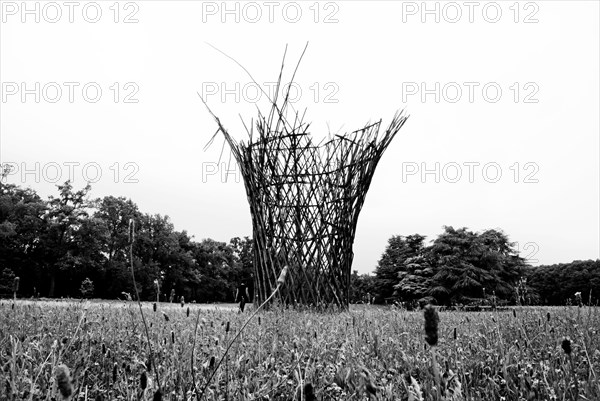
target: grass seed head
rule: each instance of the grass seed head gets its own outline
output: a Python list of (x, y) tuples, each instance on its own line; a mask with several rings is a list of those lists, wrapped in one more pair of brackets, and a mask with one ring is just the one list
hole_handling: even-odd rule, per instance
[(71, 396), (73, 392), (70, 374), (69, 370), (66, 365), (62, 364), (57, 367), (57, 371), (56, 376), (57, 386), (63, 398), (67, 399)]
[(133, 244), (133, 243), (135, 239), (135, 224), (134, 219), (130, 219), (129, 222), (128, 230), (129, 234), (129, 244)]
[(286, 276), (288, 271), (288, 267), (286, 264), (282, 270), (277, 280), (278, 285), (283, 285), (285, 281)]
[(572, 351), (570, 338), (568, 337), (564, 337), (562, 341), (561, 347), (565, 353), (565, 354), (570, 355)]
[(361, 366), (361, 375), (364, 381), (365, 387), (368, 393), (374, 395), (376, 395), (378, 390), (377, 386), (373, 384), (371, 375), (369, 371), (363, 366), (362, 368)]
[(425, 307), (424, 311), (425, 327), (425, 338), (427, 342), (430, 346), (436, 346), (438, 341), (438, 330), (439, 316), (437, 310), (430, 304)]
[(582, 299), (582, 293), (580, 292), (576, 292), (575, 295), (576, 302), (577, 302), (579, 307), (581, 307), (583, 306)]
[(304, 391), (304, 401), (316, 401), (316, 397), (314, 393), (314, 389), (312, 383), (308, 382), (304, 384), (303, 393)]
[(13, 291), (14, 293), (18, 292), (19, 288), (20, 278), (21, 277), (17, 276), (15, 278), (14, 276), (13, 287)]
[(146, 371), (144, 371), (141, 373), (140, 380), (140, 388), (143, 390), (145, 390), (147, 386), (147, 383), (148, 379)]

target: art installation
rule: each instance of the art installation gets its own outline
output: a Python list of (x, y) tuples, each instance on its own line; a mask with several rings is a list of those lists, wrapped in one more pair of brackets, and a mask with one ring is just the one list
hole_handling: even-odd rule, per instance
[[(254, 246), (255, 292), (254, 303), (259, 304), (265, 301), (276, 287), (278, 276), (285, 265), (289, 268), (285, 286), (279, 290), (279, 298), (284, 304), (312, 306), (319, 308), (333, 305), (345, 309), (349, 305), (350, 277), (353, 258), (353, 246), (358, 218), (377, 165), (385, 150), (408, 118), (403, 112), (398, 112), (381, 135), (381, 120), (344, 135), (334, 135), (318, 143), (314, 142), (309, 131), (310, 124), (304, 122), (303, 116), (289, 110), (288, 98), (290, 86), (279, 106), (277, 97), (271, 100), (271, 107), (267, 116), (260, 112), (255, 123), (247, 127), (248, 141), (235, 141), (218, 118), (213, 114), (219, 128), (217, 132), (223, 134), (239, 166), (243, 178), (252, 217)], [(279, 93), (280, 76), (276, 93)]]

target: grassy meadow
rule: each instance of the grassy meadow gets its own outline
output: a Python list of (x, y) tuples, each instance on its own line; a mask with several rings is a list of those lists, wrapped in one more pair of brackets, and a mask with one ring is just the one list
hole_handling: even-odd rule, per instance
[[(600, 400), (600, 386), (597, 376), (600, 372), (600, 315), (597, 308), (583, 307), (523, 308), (486, 312), (439, 312), (438, 343), (432, 348), (425, 340), (423, 312), (368, 306), (352, 306), (348, 313), (320, 313), (279, 309), (259, 312), (248, 324), (225, 354), (226, 349), (252, 312), (251, 307), (242, 314), (233, 306), (219, 308), (192, 304), (162, 304), (143, 303), (144, 324), (137, 302), (22, 301), (0, 300), (0, 400), (191, 400), (201, 394), (204, 400), (581, 400)], [(149, 352), (146, 327), (153, 352)]]

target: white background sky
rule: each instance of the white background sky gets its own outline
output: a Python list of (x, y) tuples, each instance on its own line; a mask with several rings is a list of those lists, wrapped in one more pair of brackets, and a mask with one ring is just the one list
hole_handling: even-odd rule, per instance
[[(227, 2), (228, 15), (222, 2), (181, 1), (75, 2), (70, 23), (70, 6), (61, 1), (55, 3), (27, 1), (27, 9), (40, 11), (25, 15), (21, 2), (0, 1), (2, 16), (0, 31), (0, 79), (2, 83), (0, 161), (31, 170), (26, 176), (17, 170), (7, 181), (31, 187), (43, 196), (57, 193), (53, 182), (59, 172), (60, 183), (70, 177), (68, 163), (75, 163), (72, 178), (77, 189), (85, 185), (84, 165), (88, 164), (87, 177), (94, 179), (98, 168), (101, 174), (92, 185), (92, 197), (111, 195), (131, 197), (143, 212), (169, 214), (177, 230), (186, 230), (198, 240), (208, 237), (227, 242), (231, 237), (251, 235), (250, 214), (241, 177), (232, 175), (224, 182), (220, 173), (208, 174), (219, 159), (221, 140), (204, 152), (203, 148), (217, 128), (196, 93), (204, 93), (210, 106), (238, 140), (245, 136), (238, 114), (248, 120), (256, 115), (256, 106), (268, 107), (264, 97), (256, 103), (250, 79), (236, 64), (206, 44), (211, 43), (243, 64), (260, 84), (276, 81), (285, 45), (289, 46), (286, 70), (288, 79), (307, 40), (310, 44), (295, 80), (302, 92), (294, 107), (306, 111), (315, 136), (355, 129), (381, 118), (386, 125), (396, 110), (405, 108), (411, 117), (390, 146), (377, 169), (358, 224), (353, 268), (363, 273), (373, 270), (391, 235), (419, 233), (434, 239), (445, 225), (475, 229), (502, 228), (532, 262), (545, 264), (599, 258), (599, 37), (599, 3), (595, 1), (479, 2), (427, 2), (426, 7), (434, 13), (425, 14), (423, 2), (359, 1), (316, 2)], [(433, 170), (439, 162), (439, 183), (433, 172), (422, 177), (422, 168)], [(66, 82), (76, 82), (71, 103)], [(95, 87), (103, 92), (94, 104)], [(81, 91), (88, 83), (88, 101)], [(463, 175), (456, 178), (458, 164)], [(467, 163), (473, 163), (472, 177)]]

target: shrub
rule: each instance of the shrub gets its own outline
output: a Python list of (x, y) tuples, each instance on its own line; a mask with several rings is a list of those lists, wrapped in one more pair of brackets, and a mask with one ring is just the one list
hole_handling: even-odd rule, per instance
[(83, 298), (88, 298), (92, 297), (94, 290), (94, 286), (93, 281), (88, 278), (86, 278), (86, 279), (82, 281), (82, 283), (80, 287), (80, 292)]

